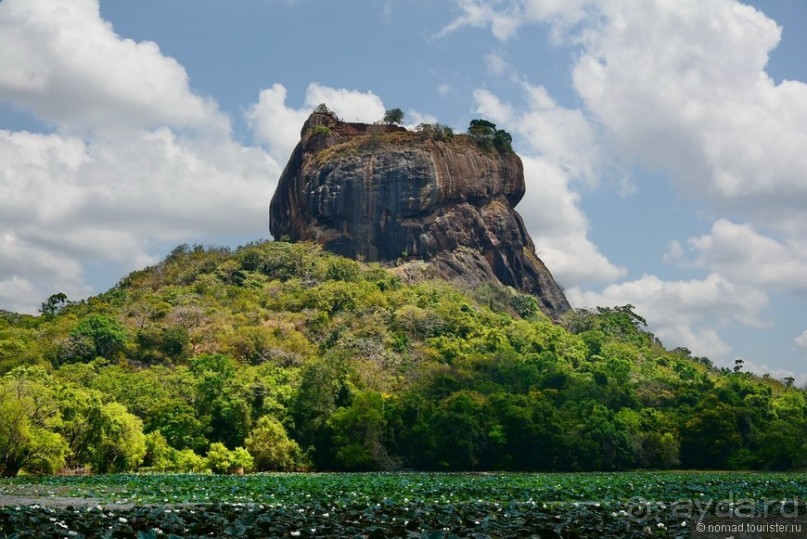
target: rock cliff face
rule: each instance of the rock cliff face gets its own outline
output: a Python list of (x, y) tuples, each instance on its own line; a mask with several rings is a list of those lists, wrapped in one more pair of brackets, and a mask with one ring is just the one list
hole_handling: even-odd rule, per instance
[(555, 319), (570, 308), (568, 301), (544, 264), (535, 256), (535, 248), (515, 207), (526, 192), (521, 159), (515, 154), (482, 149), (466, 135), (458, 135), (449, 140), (438, 140), (399, 127), (344, 123), (329, 114), (313, 113), (303, 126), (301, 137), (281, 177), (270, 205), (270, 230), (274, 237), (317, 241), (330, 251), (353, 258), (397, 264), (403, 273), (411, 273), (415, 263), (429, 273), (471, 284), (490, 282), (508, 285), (536, 295), (544, 312)]

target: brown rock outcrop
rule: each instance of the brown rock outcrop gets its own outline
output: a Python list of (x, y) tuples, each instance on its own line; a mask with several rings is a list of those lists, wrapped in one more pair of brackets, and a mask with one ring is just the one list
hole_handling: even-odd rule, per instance
[(547, 268), (536, 256), (534, 246), (522, 220), (514, 208), (526, 192), (521, 160), (515, 153), (481, 149), (476, 142), (463, 134), (442, 141), (394, 126), (342, 123), (331, 114), (313, 113), (303, 126), (301, 137), (279, 181), (270, 206), (270, 230), (274, 237), (317, 241), (330, 251), (352, 258), (401, 264), (415, 259), (424, 261), (441, 276), (473, 284), (488, 282), (505, 284), (536, 295), (544, 312), (555, 319), (571, 307)]

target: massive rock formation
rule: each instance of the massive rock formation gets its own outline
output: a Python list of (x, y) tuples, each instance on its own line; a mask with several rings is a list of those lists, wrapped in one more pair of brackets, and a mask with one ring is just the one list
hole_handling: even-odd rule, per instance
[(515, 153), (482, 148), (465, 134), (445, 139), (406, 130), (402, 127), (345, 123), (328, 113), (313, 113), (304, 124), (300, 139), (281, 177), (270, 205), (270, 231), (276, 239), (309, 240), (319, 242), (328, 250), (352, 258), (391, 263), (405, 273), (424, 268), (435, 275), (472, 284), (488, 282), (508, 285), (535, 295), (545, 313), (555, 318), (570, 309), (567, 299), (543, 263), (536, 257), (534, 245), (515, 207), (526, 191), (521, 160)]

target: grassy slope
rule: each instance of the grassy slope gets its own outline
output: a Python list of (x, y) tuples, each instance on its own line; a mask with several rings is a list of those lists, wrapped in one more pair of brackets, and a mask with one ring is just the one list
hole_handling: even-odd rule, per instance
[[(568, 439), (551, 441), (558, 470), (654, 466), (641, 460), (642, 443), (650, 449), (667, 433), (687, 465), (792, 467), (796, 463), (772, 464), (777, 455), (758, 456), (760, 441), (774, 421), (795, 418), (803, 446), (805, 408), (803, 393), (775, 380), (716, 370), (703, 358), (694, 358), (683, 350), (669, 351), (642, 329), (642, 320), (626, 307), (573, 314), (559, 326), (542, 316), (534, 299), (507, 289), (485, 287), (464, 293), (444, 282), (406, 283), (377, 265), (362, 264), (325, 253), (314, 245), (265, 242), (230, 250), (179, 247), (159, 265), (132, 273), (108, 292), (67, 307), (53, 318), (7, 315), (0, 317), (0, 372), (22, 365), (42, 364), (64, 380), (100, 390), (144, 419), (147, 431), (161, 425), (155, 412), (166, 398), (180, 399), (192, 408), (209, 441), (222, 438), (198, 404), (201, 372), (187, 369), (193, 358), (216, 353), (232, 359), (236, 368), (226, 390), (246, 403), (241, 434), (235, 434), (229, 445), (239, 445), (258, 416), (269, 414), (278, 417), (303, 445), (317, 443), (319, 432), (310, 432), (309, 423), (329, 421), (329, 466), (350, 466), (348, 456), (336, 454), (333, 429), (350, 429), (350, 414), (344, 412), (334, 428), (332, 417), (336, 409), (348, 410), (359, 393), (377, 396), (386, 421), (405, 421), (416, 397), (425, 399), (429, 413), (423, 429), (440, 429), (441, 414), (457, 413), (459, 399), (481, 418), (475, 424), (485, 431), (469, 442), (484, 447), (455, 462), (433, 452), (412, 463), (416, 449), (404, 447), (412, 433), (384, 422), (380, 451), (373, 440), (343, 440), (343, 447), (358, 445), (370, 467), (381, 466), (389, 455), (403, 455), (410, 465), (464, 468), (476, 466), (519, 467), (511, 457), (495, 455), (496, 437), (502, 433), (511, 443), (517, 431), (492, 409), (528, 400), (533, 422), (544, 404), (553, 407)], [(125, 326), (126, 343), (104, 358), (78, 361), (71, 351), (78, 323), (94, 314), (116, 319)], [(687, 451), (697, 451), (698, 433), (714, 427), (709, 410), (730, 411), (731, 446), (708, 462), (687, 461)], [(323, 366), (340, 371), (330, 382), (337, 386), (317, 413), (306, 408), (312, 394), (300, 395), (312, 371)], [(609, 437), (624, 434), (624, 450), (637, 452), (629, 457), (605, 456)], [(580, 439), (592, 442), (587, 454)], [(427, 437), (417, 443), (441, 443)], [(660, 466), (676, 465), (676, 456)], [(610, 431), (594, 432), (605, 424)]]

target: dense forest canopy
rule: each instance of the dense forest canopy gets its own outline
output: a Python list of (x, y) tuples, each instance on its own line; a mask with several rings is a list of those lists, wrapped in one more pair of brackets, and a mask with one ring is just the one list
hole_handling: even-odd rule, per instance
[(556, 325), (541, 313), (534, 297), (492, 285), (464, 292), (444, 282), (407, 283), (388, 269), (335, 256), (307, 243), (262, 242), (235, 249), (180, 246), (156, 266), (130, 274), (108, 292), (75, 304), (59, 293), (43, 302), (40, 317), (0, 312), (0, 473), (48, 473), (74, 466), (101, 472), (132, 470), (329, 470), (427, 469), (432, 470), (614, 470), (640, 468), (800, 468), (807, 462), (807, 407), (804, 390), (736, 368), (720, 370), (684, 349), (667, 350), (645, 328), (645, 321), (629, 306), (576, 311)]

